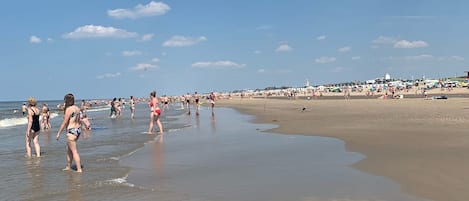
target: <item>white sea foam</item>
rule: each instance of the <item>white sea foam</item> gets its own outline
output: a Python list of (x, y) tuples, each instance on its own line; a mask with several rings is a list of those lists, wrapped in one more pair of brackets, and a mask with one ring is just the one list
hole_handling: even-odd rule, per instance
[(119, 178), (108, 180), (105, 182), (108, 183), (112, 185), (122, 185), (130, 187), (135, 187), (135, 185), (130, 183), (128, 183), (126, 179), (127, 179), (128, 175), (125, 176), (121, 178)]
[(24, 125), (28, 123), (28, 119), (25, 117), (22, 117), (18, 118), (9, 118), (0, 120), (0, 128), (6, 128), (19, 125)]
[(99, 107), (88, 109), (87, 112), (96, 112), (101, 111), (110, 110), (110, 106), (102, 106), (104, 107)]
[[(25, 125), (29, 122), (28, 121), (27, 117), (17, 117), (15, 118), (9, 118), (0, 120), (0, 128), (7, 128), (15, 126), (24, 125)], [(49, 115), (51, 119), (57, 117), (58, 115), (57, 113), (53, 113)], [(40, 121), (42, 120), (42, 116), (40, 116)]]

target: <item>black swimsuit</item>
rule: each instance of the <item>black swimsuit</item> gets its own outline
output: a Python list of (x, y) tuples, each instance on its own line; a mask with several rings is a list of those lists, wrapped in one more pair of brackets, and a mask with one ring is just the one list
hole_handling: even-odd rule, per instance
[(39, 115), (35, 113), (33, 109), (30, 110), (33, 112), (32, 119), (32, 123), (31, 130), (33, 130), (35, 132), (41, 131), (40, 130)]

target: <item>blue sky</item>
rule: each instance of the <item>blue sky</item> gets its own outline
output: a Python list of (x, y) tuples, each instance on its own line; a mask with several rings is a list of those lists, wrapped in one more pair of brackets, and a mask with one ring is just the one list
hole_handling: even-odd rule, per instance
[(179, 95), (187, 93), (262, 88), (269, 86), (302, 86), (307, 78), (314, 85), (347, 81), (375, 79), (389, 72), (394, 78), (431, 77), (435, 78), (462, 75), (469, 67), (466, 63), (469, 58), (469, 18), (467, 10), (469, 3), (465, 1), (403, 0), (386, 1), (380, 0), (294, 0), (290, 1), (264, 0), (210, 0), (190, 1), (174, 0), (162, 1), (134, 0), (130, 1), (92, 0), (68, 1), (51, 0), (47, 1), (3, 1), (1, 7), (0, 68), (0, 101), (23, 100), (32, 95), (40, 99), (62, 99), (65, 94), (71, 92), (78, 98), (104, 98), (136, 96), (148, 96), (150, 91), (157, 90), (159, 95)]

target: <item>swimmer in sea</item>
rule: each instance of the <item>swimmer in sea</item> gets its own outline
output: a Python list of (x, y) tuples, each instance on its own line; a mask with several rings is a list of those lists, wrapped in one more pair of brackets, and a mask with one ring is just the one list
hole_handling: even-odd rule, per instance
[(134, 119), (135, 107), (135, 101), (133, 96), (130, 96), (129, 104), (130, 104), (131, 119)]
[(67, 141), (66, 145), (67, 153), (67, 160), (66, 167), (62, 170), (66, 171), (71, 169), (72, 160), (75, 161), (76, 169), (77, 172), (82, 172), (80, 157), (77, 148), (77, 140), (79, 139), (81, 132), (80, 108), (74, 105), (74, 94), (67, 94), (64, 98), (65, 105), (64, 110), (64, 118), (62, 123), (58, 131), (56, 136), (56, 140), (58, 141), (61, 133), (66, 127), (67, 134), (66, 132)]
[(43, 103), (42, 110), (42, 119), (41, 124), (44, 130), (49, 130), (51, 128), (50, 119), (50, 112), (48, 107), (47, 104)]
[(159, 103), (158, 99), (156, 96), (156, 92), (154, 91), (150, 93), (150, 100), (149, 104), (150, 110), (150, 120), (148, 133), (151, 134), (153, 130), (154, 122), (155, 120), (159, 129), (159, 133), (162, 134), (163, 134), (163, 128), (161, 123), (160, 120), (161, 111), (158, 105)]

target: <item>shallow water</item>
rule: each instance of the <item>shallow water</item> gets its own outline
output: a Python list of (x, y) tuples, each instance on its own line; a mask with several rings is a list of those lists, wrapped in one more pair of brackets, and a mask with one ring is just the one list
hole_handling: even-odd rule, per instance
[(400, 192), (398, 185), (384, 178), (370, 175), (351, 168), (350, 165), (362, 159), (362, 155), (345, 151), (343, 142), (330, 138), (284, 135), (261, 132), (274, 126), (248, 123), (252, 117), (241, 114), (234, 110), (225, 108), (216, 108), (216, 115), (212, 116), (207, 108), (202, 108), (201, 116), (187, 115), (177, 106), (163, 113), (162, 121), (166, 131), (165, 137), (143, 134), (148, 128), (148, 110), (146, 104), (137, 105), (136, 120), (129, 120), (129, 110), (124, 110), (124, 116), (119, 119), (108, 119), (109, 111), (96, 111), (87, 113), (96, 129), (82, 135), (78, 143), (78, 148), (84, 168), (84, 173), (80, 174), (70, 171), (61, 171), (65, 164), (65, 147), (64, 136), (57, 142), (54, 138), (62, 116), (52, 119), (53, 130), (46, 132), (42, 132), (40, 137), (42, 157), (29, 159), (24, 158), (24, 139), (25, 125), (16, 126), (0, 129), (0, 133), (3, 139), (0, 143), (0, 179), (1, 200), (208, 200), (230, 201), (235, 200), (299, 200), (303, 201), (330, 200), (422, 200)]

